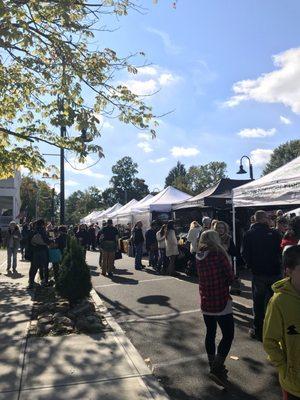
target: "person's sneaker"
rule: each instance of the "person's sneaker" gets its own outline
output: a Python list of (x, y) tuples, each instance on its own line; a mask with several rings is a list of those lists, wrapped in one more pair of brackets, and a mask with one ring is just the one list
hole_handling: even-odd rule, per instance
[(225, 368), (224, 370), (218, 369), (220, 370), (215, 369), (211, 369), (210, 373), (209, 374), (209, 378), (213, 381), (218, 385), (224, 388), (226, 388), (227, 387), (229, 382), (228, 383), (227, 373), (225, 372)]
[(250, 338), (254, 339), (255, 340), (262, 341), (262, 334), (260, 334), (252, 328), (249, 329), (249, 334)]
[(110, 278), (113, 277), (113, 273), (111, 272), (109, 272), (108, 274), (108, 278), (109, 276)]

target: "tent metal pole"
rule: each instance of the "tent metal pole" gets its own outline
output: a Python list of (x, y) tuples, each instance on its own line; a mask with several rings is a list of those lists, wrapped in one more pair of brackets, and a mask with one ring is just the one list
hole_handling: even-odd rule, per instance
[[(232, 203), (232, 217), (233, 235), (233, 239), (235, 246), (236, 244), (236, 211), (234, 205), (234, 203)], [(235, 256), (233, 259), (234, 274), (235, 274), (236, 277), (237, 265), (237, 260)]]

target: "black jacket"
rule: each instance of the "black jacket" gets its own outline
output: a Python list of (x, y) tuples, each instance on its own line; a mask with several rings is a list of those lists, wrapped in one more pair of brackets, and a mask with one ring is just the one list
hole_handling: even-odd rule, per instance
[(144, 241), (144, 237), (142, 229), (138, 228), (134, 228), (132, 231), (132, 240), (134, 245), (142, 244)]
[(255, 223), (244, 235), (242, 247), (242, 256), (247, 265), (252, 271), (253, 275), (263, 275), (268, 276), (279, 275), (281, 272), (281, 254), (280, 245), (281, 239), (279, 234), (276, 230), (270, 229), (266, 224)]
[(146, 247), (148, 250), (150, 246), (154, 244), (157, 244), (156, 233), (154, 229), (151, 228), (147, 230), (145, 235), (146, 243)]

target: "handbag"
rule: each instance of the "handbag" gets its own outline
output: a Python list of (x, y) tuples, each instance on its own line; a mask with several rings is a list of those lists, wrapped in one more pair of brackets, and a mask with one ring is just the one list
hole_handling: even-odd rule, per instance
[(115, 253), (115, 260), (122, 259), (122, 254), (121, 250), (117, 250)]
[(53, 249), (49, 249), (49, 262), (51, 262), (53, 264), (57, 264), (61, 262), (62, 256), (60, 249), (56, 248), (51, 248)]

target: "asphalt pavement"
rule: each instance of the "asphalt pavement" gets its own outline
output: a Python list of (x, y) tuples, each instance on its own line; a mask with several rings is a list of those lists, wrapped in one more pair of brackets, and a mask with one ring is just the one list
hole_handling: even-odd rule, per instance
[[(197, 282), (183, 274), (179, 277), (173, 277), (158, 275), (150, 268), (140, 271), (134, 270), (134, 260), (126, 256), (115, 262), (116, 270), (113, 279), (102, 276), (98, 263), (99, 252), (88, 252), (87, 260), (91, 268), (93, 285), (108, 309), (141, 355), (145, 359), (172, 399), (177, 400), (210, 400), (214, 399), (231, 400), (281, 400), (280, 389), (278, 385), (276, 371), (268, 362), (261, 343), (249, 338), (248, 334), (249, 324), (252, 318), (252, 305), (250, 283), (250, 279), (243, 279), (243, 290), (241, 296), (234, 296), (235, 339), (226, 364), (229, 370), (230, 386), (228, 391), (222, 390), (207, 378), (208, 369), (204, 344), (205, 328), (200, 309), (198, 287)], [(149, 264), (144, 260), (143, 265)]]

